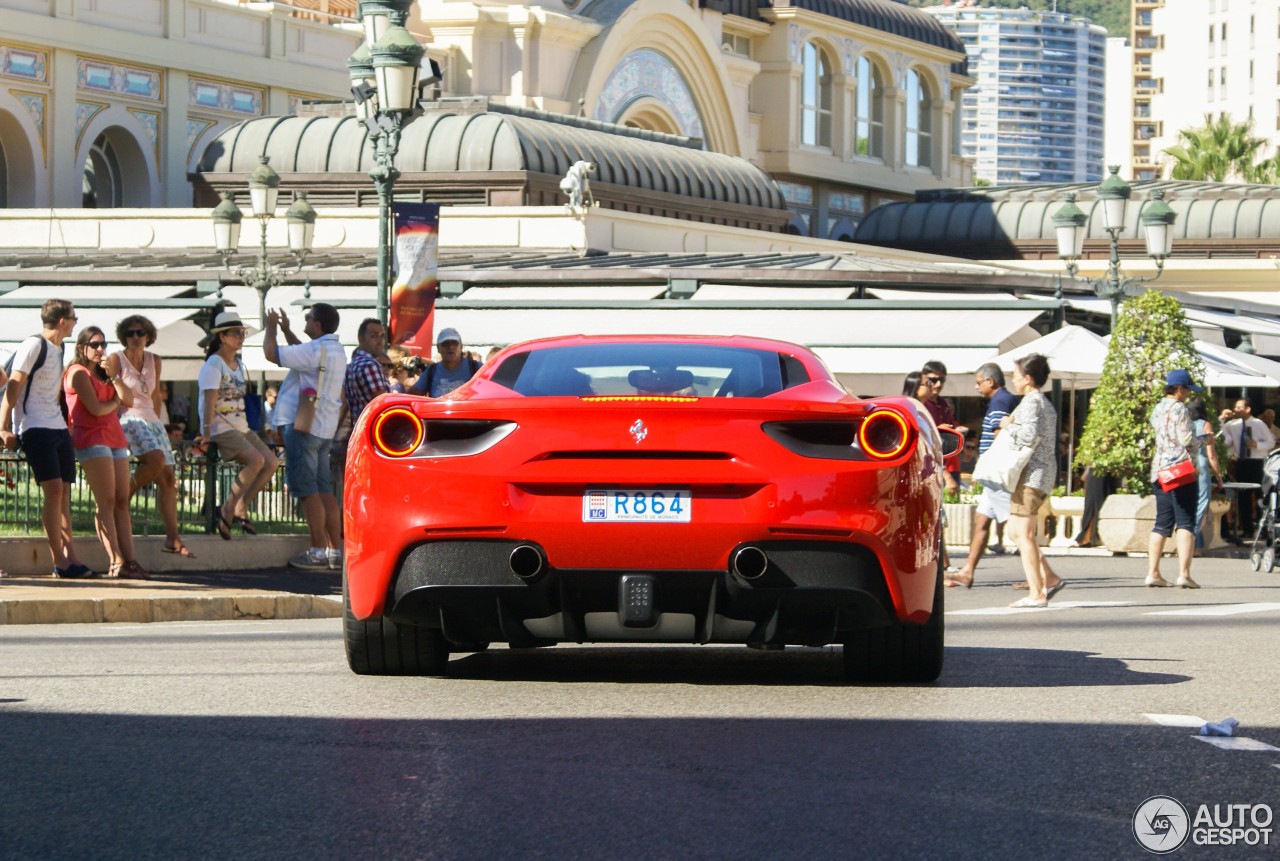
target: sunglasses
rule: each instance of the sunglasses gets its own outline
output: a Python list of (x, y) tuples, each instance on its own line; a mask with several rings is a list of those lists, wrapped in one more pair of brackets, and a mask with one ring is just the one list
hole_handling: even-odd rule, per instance
[(123, 334), (126, 338), (133, 337), (144, 337), (148, 334), (146, 330), (142, 328), (125, 330)]
[(940, 385), (946, 383), (946, 378), (937, 376), (929, 376), (925, 378), (927, 382), (931, 385)]
[(229, 329), (227, 330), (223, 330), (222, 334), (228, 336), (243, 338), (246, 336), (246, 329)]
[(91, 349), (99, 350), (101, 349), (105, 349), (106, 345), (106, 341), (90, 341), (86, 342), (86, 346)]

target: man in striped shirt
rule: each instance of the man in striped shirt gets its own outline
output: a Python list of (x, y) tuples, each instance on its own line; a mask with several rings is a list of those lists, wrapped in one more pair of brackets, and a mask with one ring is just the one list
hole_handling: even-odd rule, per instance
[[(944, 581), (947, 586), (971, 587), (976, 567), (987, 545), (992, 520), (997, 523), (997, 535), (1002, 543), (1003, 524), (1009, 516), (1010, 491), (984, 487), (974, 515), (974, 522), (968, 558), (964, 566), (952, 574), (945, 575)], [(1000, 430), (1000, 422), (1012, 412), (1019, 400), (1005, 388), (1004, 374), (998, 365), (988, 362), (975, 371), (975, 386), (979, 394), (988, 401), (983, 421), (978, 451), (980, 457), (991, 445)], [(1003, 544), (998, 542), (993, 552), (1003, 552)]]

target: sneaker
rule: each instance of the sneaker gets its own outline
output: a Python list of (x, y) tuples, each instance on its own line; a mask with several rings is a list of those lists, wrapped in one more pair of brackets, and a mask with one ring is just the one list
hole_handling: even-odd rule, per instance
[(327, 551), (327, 560), (328, 568), (332, 570), (341, 570), (343, 566), (343, 551), (339, 548), (329, 548)]
[(288, 561), (288, 565), (295, 568), (308, 569), (329, 569), (329, 564), (326, 551), (309, 548)]
[(55, 566), (52, 573), (54, 577), (64, 579), (95, 579), (99, 577), (99, 573), (82, 564), (77, 563), (66, 568), (60, 568)]

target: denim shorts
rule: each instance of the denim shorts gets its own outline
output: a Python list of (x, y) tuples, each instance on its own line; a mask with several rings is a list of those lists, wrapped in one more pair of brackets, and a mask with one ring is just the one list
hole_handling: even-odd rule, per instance
[(70, 435), (67, 429), (32, 428), (25, 431), (19, 437), (24, 457), (30, 466), (33, 475), (37, 483), (58, 479), (73, 484), (76, 478), (75, 458)]
[(119, 460), (127, 460), (130, 456), (129, 450), (125, 448), (114, 448), (104, 445), (95, 445), (74, 451), (76, 462), (81, 463), (91, 459), (109, 457)]
[(295, 431), (291, 424), (282, 428), (285, 447), (286, 480), (291, 494), (302, 499), (317, 493), (333, 493), (333, 485), (328, 454), (332, 446), (332, 440), (318, 437), (309, 433)]

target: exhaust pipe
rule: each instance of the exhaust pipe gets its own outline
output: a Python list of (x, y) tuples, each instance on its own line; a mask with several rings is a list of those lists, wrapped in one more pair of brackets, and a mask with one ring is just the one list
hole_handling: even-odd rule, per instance
[(509, 566), (511, 573), (523, 579), (531, 579), (540, 573), (545, 565), (541, 551), (532, 545), (519, 545), (512, 550), (509, 556)]
[(758, 578), (766, 572), (769, 562), (767, 555), (762, 549), (752, 546), (747, 546), (741, 548), (734, 553), (732, 560), (732, 570), (740, 577), (747, 580), (753, 580)]

